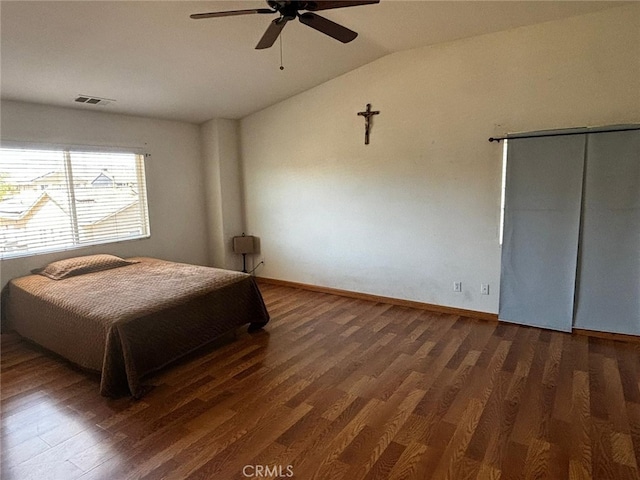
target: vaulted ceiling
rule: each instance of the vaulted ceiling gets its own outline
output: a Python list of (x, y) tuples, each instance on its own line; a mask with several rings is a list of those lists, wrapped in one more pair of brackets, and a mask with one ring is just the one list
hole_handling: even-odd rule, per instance
[[(587, 13), (619, 6), (626, 2), (574, 1), (421, 1), (381, 0), (380, 4), (322, 11), (321, 15), (358, 32), (359, 36), (352, 43), (342, 44), (298, 22), (290, 22), (283, 31), (282, 46), (284, 70), (280, 70), (280, 43), (267, 50), (254, 50), (255, 46), (273, 17), (268, 15), (250, 15), (202, 20), (189, 19), (191, 13), (266, 7), (265, 1), (2, 1), (0, 5), (1, 27), (1, 96), (6, 99), (187, 121), (199, 123), (212, 118), (240, 118), (394, 52)], [(73, 102), (79, 94), (116, 100), (106, 105), (92, 106)]]

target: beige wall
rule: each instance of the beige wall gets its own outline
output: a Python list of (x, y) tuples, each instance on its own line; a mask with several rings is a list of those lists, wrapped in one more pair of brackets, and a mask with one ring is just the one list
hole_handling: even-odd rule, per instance
[(184, 262), (207, 264), (208, 246), (204, 198), (204, 187), (198, 126), (186, 123), (53, 107), (7, 101), (3, 101), (0, 107), (0, 131), (3, 140), (85, 145), (141, 147), (152, 156), (146, 160), (146, 175), (151, 235), (149, 239), (129, 241), (50, 254), (0, 261), (2, 286), (11, 278), (24, 274), (51, 261), (71, 256), (105, 252), (121, 256), (143, 255)]
[[(260, 238), (265, 265), (258, 273), (262, 276), (488, 312), (497, 312), (500, 263), (500, 248), (498, 243), (502, 144), (487, 142), (488, 137), (510, 132), (640, 122), (640, 4), (594, 14), (393, 54), (248, 117), (240, 122), (247, 228)], [(363, 145), (363, 119), (355, 114), (368, 103), (382, 114), (374, 118), (370, 146)], [(490, 283), (490, 295), (480, 295), (480, 283)], [(463, 293), (453, 293), (453, 281), (463, 282)]]
[(207, 212), (207, 226), (209, 234), (209, 263), (217, 267), (237, 270), (241, 270), (242, 264), (241, 256), (233, 253), (232, 246), (232, 237), (241, 235), (244, 230), (244, 215), (242, 203), (242, 181), (240, 173), (239, 143), (239, 124), (238, 120), (218, 119), (213, 119), (200, 125), (200, 133), (203, 161), (203, 172), (205, 180), (205, 201)]

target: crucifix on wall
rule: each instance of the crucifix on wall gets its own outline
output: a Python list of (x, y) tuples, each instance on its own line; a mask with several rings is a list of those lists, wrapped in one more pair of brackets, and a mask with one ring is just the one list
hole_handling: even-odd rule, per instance
[(371, 111), (371, 104), (366, 104), (366, 110), (362, 112), (358, 112), (357, 115), (365, 117), (365, 145), (369, 145), (369, 137), (371, 125), (371, 117), (374, 115), (378, 115), (381, 111)]

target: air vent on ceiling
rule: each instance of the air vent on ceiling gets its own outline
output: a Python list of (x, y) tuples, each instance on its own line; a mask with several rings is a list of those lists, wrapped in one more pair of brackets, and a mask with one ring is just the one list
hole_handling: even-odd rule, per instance
[(74, 100), (75, 102), (88, 104), (93, 105), (107, 105), (112, 102), (115, 102), (115, 100), (91, 96), (83, 95), (78, 95)]

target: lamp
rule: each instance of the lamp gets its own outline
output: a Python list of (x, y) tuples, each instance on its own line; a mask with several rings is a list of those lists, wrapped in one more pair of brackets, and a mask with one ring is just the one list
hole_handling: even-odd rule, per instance
[(247, 273), (246, 264), (246, 254), (251, 254), (255, 252), (255, 247), (254, 236), (246, 236), (243, 232), (242, 236), (237, 236), (233, 237), (233, 249), (234, 253), (238, 254), (242, 254), (243, 258), (243, 268), (242, 272)]

